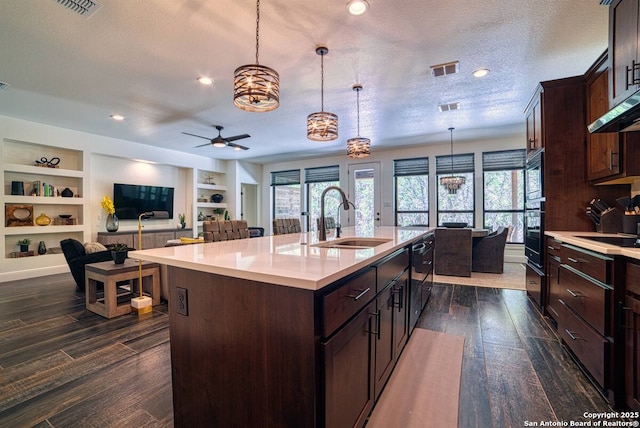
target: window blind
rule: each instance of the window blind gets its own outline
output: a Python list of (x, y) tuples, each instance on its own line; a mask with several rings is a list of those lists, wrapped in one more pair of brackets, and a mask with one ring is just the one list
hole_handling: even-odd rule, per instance
[(394, 160), (394, 176), (428, 175), (429, 171), (429, 161), (428, 156), (424, 158), (414, 158), (408, 159)]
[[(436, 174), (444, 174), (451, 173), (453, 168), (453, 174), (460, 173), (474, 172), (474, 154), (462, 154), (458, 155), (454, 155), (436, 156)], [(453, 160), (453, 166), (451, 165)]]
[(514, 150), (509, 150), (490, 152), (485, 152), (482, 154), (483, 158), (483, 171), (495, 171), (512, 170), (525, 169), (526, 153), (525, 149), (516, 149)]
[(305, 169), (305, 183), (313, 183), (333, 181), (339, 181), (339, 168), (338, 164), (333, 166), (311, 168)]
[(279, 171), (271, 173), (271, 186), (289, 185), (300, 184), (300, 170), (290, 170), (286, 171)]

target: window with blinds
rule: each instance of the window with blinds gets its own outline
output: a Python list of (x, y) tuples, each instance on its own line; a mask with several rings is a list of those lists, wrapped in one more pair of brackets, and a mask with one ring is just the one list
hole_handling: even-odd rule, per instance
[[(340, 186), (339, 165), (311, 168), (305, 169), (305, 180), (307, 191), (307, 222), (307, 230), (317, 230), (318, 222), (321, 212), (321, 196), (325, 189), (331, 186)], [(339, 211), (338, 206), (340, 202), (336, 192), (331, 192), (326, 195), (325, 208), (328, 217), (335, 217)], [(335, 221), (339, 220), (334, 218)]]
[(417, 158), (394, 160), (395, 200), (395, 224), (398, 226), (421, 225), (429, 226), (428, 194), (429, 158), (425, 157), (423, 158)]
[(273, 201), (272, 205), (273, 209), (272, 215), (272, 219), (281, 218), (300, 218), (301, 212), (301, 206), (300, 169), (292, 170), (272, 172), (271, 177), (272, 195)]

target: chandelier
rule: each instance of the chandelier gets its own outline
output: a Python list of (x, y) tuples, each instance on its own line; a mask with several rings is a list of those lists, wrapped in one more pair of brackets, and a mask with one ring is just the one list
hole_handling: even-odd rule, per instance
[(359, 116), (360, 112), (359, 103), (359, 93), (363, 88), (361, 84), (354, 84), (353, 89), (357, 95), (357, 137), (352, 138), (347, 140), (347, 153), (348, 157), (353, 158), (362, 158), (366, 157), (370, 155), (370, 139), (362, 137), (360, 137), (360, 125)]
[(234, 73), (234, 105), (243, 110), (251, 112), (266, 112), (274, 110), (279, 107), (279, 76), (276, 71), (266, 66), (259, 64), (259, 32), (260, 10), (260, 0), (257, 0), (256, 39), (256, 45), (255, 64), (244, 65), (237, 68)]
[(329, 141), (337, 139), (338, 135), (338, 118), (335, 114), (324, 111), (324, 73), (323, 58), (329, 51), (327, 47), (321, 46), (316, 48), (316, 54), (321, 55), (321, 111), (310, 114), (307, 118), (307, 138), (314, 141)]
[(450, 139), (451, 155), (451, 176), (440, 177), (440, 184), (447, 190), (449, 194), (456, 194), (460, 187), (466, 182), (466, 178), (462, 176), (454, 176), (453, 171), (453, 136), (452, 138), (454, 128), (450, 126), (449, 130), (451, 135)]

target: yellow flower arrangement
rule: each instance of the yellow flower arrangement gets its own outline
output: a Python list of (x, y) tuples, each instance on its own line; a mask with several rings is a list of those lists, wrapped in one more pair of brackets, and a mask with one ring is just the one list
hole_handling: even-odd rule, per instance
[(115, 212), (115, 207), (113, 202), (108, 196), (104, 196), (103, 200), (101, 201), (101, 205), (104, 210), (109, 214), (114, 214)]

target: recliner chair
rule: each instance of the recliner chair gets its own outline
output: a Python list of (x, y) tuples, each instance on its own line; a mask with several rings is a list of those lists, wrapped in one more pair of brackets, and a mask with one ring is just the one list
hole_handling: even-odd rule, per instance
[(87, 254), (84, 246), (81, 242), (70, 238), (60, 241), (60, 245), (73, 277), (79, 290), (83, 292), (85, 291), (85, 265), (87, 264), (113, 260), (110, 250)]

